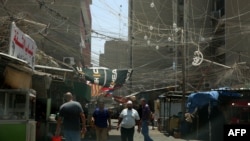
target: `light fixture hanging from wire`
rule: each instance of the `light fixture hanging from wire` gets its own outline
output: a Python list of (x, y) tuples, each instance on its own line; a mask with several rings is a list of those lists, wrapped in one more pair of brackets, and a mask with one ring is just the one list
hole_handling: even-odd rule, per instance
[(153, 30), (154, 27), (151, 25), (149, 26), (149, 30)]
[(152, 1), (150, 5), (151, 8), (154, 8), (155, 6), (154, 2)]

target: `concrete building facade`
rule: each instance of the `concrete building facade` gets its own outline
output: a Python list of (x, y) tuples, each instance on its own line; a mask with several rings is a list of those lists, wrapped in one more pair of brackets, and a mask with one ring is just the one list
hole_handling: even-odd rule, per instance
[[(0, 9), (1, 13), (0, 15), (2, 19), (1, 26), (4, 30), (3, 34), (5, 35), (0, 38), (6, 38), (2, 41), (6, 41), (3, 48), (8, 48), (8, 43), (10, 24), (13, 21), (15, 21), (18, 27), (25, 33), (32, 37), (35, 41), (37, 45), (39, 50), (43, 51), (47, 55), (52, 57), (59, 62), (63, 62), (67, 58), (71, 59), (72, 57), (74, 63), (79, 61), (86, 65), (90, 65), (90, 42), (91, 40), (89, 35), (91, 31), (91, 14), (89, 9), (89, 5), (93, 2), (90, 0), (73, 0), (69, 1), (67, 0), (55, 1), (51, 0), (47, 1), (39, 0), (15, 0), (11, 1), (5, 1), (0, 4), (4, 7)], [(45, 65), (50, 65), (48, 64), (42, 64)]]
[[(247, 67), (250, 64), (247, 62), (249, 54), (248, 43), (248, 9), (247, 5), (248, 1), (244, 0), (238, 1), (212, 0), (159, 0), (153, 1), (149, 0), (130, 1), (129, 6), (130, 23), (129, 28), (129, 38), (127, 50), (130, 50), (126, 53), (129, 57), (123, 58), (128, 60), (128, 67), (134, 69), (131, 81), (133, 85), (131, 91), (135, 91), (167, 86), (174, 84), (178, 84), (182, 86), (184, 80), (188, 84), (185, 86), (189, 90), (209, 90), (213, 88), (224, 87), (224, 86), (235, 87), (237, 83), (248, 83), (247, 77), (244, 76), (248, 73)], [(198, 65), (193, 65), (195, 57), (194, 52), (200, 52), (203, 56), (203, 61)], [(241, 82), (237, 82), (235, 76), (238, 71), (240, 75)], [(235, 63), (240, 63), (242, 66), (234, 65)], [(106, 43), (105, 49), (108, 45)], [(114, 65), (116, 60), (113, 61)], [(108, 49), (107, 47), (105, 54)]]

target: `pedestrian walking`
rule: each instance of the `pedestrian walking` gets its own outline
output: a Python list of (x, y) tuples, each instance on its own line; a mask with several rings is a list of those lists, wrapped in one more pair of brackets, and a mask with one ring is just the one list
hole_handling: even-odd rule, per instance
[(158, 119), (159, 121), (159, 111), (155, 111), (154, 114), (154, 125), (155, 127), (159, 127), (158, 121), (159, 123)]
[(141, 100), (141, 128), (142, 126), (141, 132), (144, 137), (144, 141), (153, 141), (149, 135), (149, 130), (148, 126), (150, 122), (150, 117), (151, 111), (149, 106), (146, 102), (146, 99), (145, 98), (141, 98), (140, 102)]
[(98, 107), (95, 110), (92, 115), (91, 121), (94, 123), (94, 127), (96, 132), (96, 141), (107, 141), (108, 137), (108, 133), (111, 129), (111, 120), (110, 116), (111, 117), (109, 112), (108, 109), (106, 109), (103, 101), (99, 101), (98, 103)]
[(129, 100), (127, 103), (127, 108), (123, 109), (119, 116), (118, 121), (117, 129), (118, 131), (120, 127), (121, 139), (121, 141), (133, 141), (134, 135), (135, 126), (138, 125), (138, 127), (137, 132), (140, 133), (140, 118), (138, 112), (133, 108), (133, 104), (132, 101)]
[(154, 125), (155, 127), (154, 121), (155, 123), (154, 118), (154, 114), (155, 116), (154, 112), (151, 112), (150, 117), (151, 127), (152, 125), (152, 130), (155, 130)]
[(56, 129), (55, 136), (59, 136), (61, 131), (61, 124), (63, 124), (63, 134), (66, 140), (69, 141), (80, 141), (81, 139), (81, 134), (85, 134), (86, 130), (86, 121), (85, 117), (84, 112), (80, 103), (76, 101), (73, 101), (73, 98), (72, 93), (68, 92), (65, 94), (64, 95), (64, 99), (66, 102), (60, 106), (59, 112), (59, 116), (57, 119), (57, 125)]

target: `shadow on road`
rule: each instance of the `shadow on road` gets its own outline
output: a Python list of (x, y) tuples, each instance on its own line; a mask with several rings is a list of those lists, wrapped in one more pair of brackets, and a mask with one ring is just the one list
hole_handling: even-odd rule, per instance
[(110, 135), (108, 141), (120, 141), (121, 139), (120, 135)]
[[(111, 135), (108, 137), (108, 141), (120, 141), (121, 139), (120, 135)], [(97, 139), (93, 138), (86, 138), (82, 139), (82, 141), (94, 141)]]

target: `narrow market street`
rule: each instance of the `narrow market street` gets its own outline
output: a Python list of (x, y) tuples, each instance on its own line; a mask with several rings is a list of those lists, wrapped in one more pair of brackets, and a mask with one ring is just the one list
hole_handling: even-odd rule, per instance
[[(140, 119), (144, 128), (149, 119), (149, 136), (155, 141), (227, 141), (231, 139), (238, 141), (250, 141), (250, 6), (250, 0), (89, 0), (0, 0), (0, 7), (0, 141), (96, 141), (96, 132), (100, 141), (122, 141), (124, 136), (133, 138), (133, 141), (144, 141), (144, 134), (148, 138), (143, 127), (143, 134), (137, 132), (136, 126), (133, 137), (130, 129), (116, 129), (119, 117), (123, 121), (119, 126), (131, 128)], [(107, 134), (107, 118), (109, 123), (111, 118), (112, 128)]]

